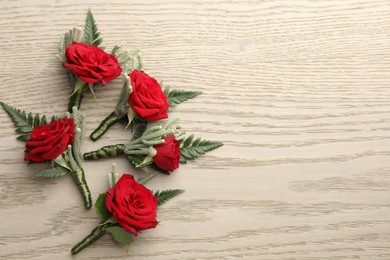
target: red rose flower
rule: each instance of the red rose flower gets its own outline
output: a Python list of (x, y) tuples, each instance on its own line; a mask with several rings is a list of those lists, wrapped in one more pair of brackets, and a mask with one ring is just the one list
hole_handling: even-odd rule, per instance
[(156, 227), (157, 223), (156, 217), (156, 213), (158, 201), (151, 191), (142, 185), (136, 182), (133, 176), (128, 174), (123, 174), (117, 183), (107, 191), (107, 195), (105, 200), (105, 204), (108, 211), (111, 212), (120, 225), (127, 231), (133, 233), (136, 237), (141, 229), (142, 230)]
[(153, 121), (166, 118), (168, 117), (167, 112), (169, 105), (166, 95), (162, 91), (161, 87), (157, 81), (142, 71), (134, 70), (129, 76), (131, 80), (131, 84), (133, 88), (133, 91), (129, 97), (128, 101), (131, 106), (141, 118), (143, 118), (147, 121)]
[(74, 137), (74, 118), (63, 118), (59, 120), (53, 120), (48, 124), (35, 127), (30, 135), (30, 139), (26, 143), (26, 152), (24, 160), (29, 161), (35, 162), (39, 162), (48, 160), (52, 160), (56, 158), (62, 153), (66, 150), (69, 144), (73, 143)]
[(157, 151), (156, 155), (153, 159), (155, 164), (160, 168), (164, 170), (171, 171), (175, 170), (179, 167), (180, 155), (180, 145), (178, 141), (174, 139), (174, 135), (173, 134), (164, 138), (165, 142), (163, 144), (155, 145), (154, 147)]
[(101, 82), (103, 86), (110, 81), (120, 75), (122, 70), (118, 63), (118, 61), (115, 56), (107, 53), (98, 47), (89, 45), (83, 43), (74, 42), (67, 47), (65, 53), (67, 61), (62, 63), (64, 67), (70, 69), (76, 76), (82, 80), (87, 83), (94, 83)]

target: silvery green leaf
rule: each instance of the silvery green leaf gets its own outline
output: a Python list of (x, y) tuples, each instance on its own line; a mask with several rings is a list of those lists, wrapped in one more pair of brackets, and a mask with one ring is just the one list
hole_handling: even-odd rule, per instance
[(53, 165), (39, 172), (35, 173), (35, 176), (39, 177), (48, 178), (60, 177), (70, 172), (69, 170), (63, 167), (57, 165)]
[(128, 121), (128, 126), (127, 124), (126, 129), (128, 128), (128, 127), (136, 116), (137, 115), (134, 109), (130, 107), (129, 108), (127, 113)]

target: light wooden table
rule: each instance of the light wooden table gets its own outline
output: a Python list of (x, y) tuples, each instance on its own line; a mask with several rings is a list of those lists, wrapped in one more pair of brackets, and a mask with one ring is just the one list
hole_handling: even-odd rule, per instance
[[(60, 34), (75, 26), (82, 28), (88, 8), (92, 8), (106, 46), (110, 49), (119, 42), (129, 49), (139, 47), (142, 51), (146, 71), (173, 88), (202, 90), (203, 95), (176, 108), (172, 115), (181, 118), (186, 130), (204, 138), (223, 141), (225, 146), (196, 161), (183, 166), (171, 176), (159, 176), (147, 184), (150, 189), (183, 188), (186, 192), (160, 208), (158, 214), (160, 222), (157, 228), (141, 233), (127, 253), (107, 235), (78, 255), (75, 259), (355, 259), (390, 259), (390, 1), (248, 1), (146, 1), (102, 0), (85, 3), (81, 1), (41, 1), (1, 0), (0, 8), (0, 99), (14, 106), (34, 112), (61, 114), (66, 110), (70, 88), (66, 72), (55, 58)], [(16, 140), (13, 126), (4, 112), (0, 112), (0, 259), (69, 259), (69, 249), (87, 234), (99, 221), (94, 211), (84, 209), (77, 189), (70, 176), (47, 180), (38, 179), (32, 174), (44, 165), (28, 165), (23, 160), (24, 143)], [(90, 95), (83, 101), (82, 109), (87, 117), (89, 134), (112, 108), (121, 87), (121, 81), (117, 79), (106, 87), (97, 90), (98, 108)], [(115, 161), (122, 173), (134, 171), (124, 158), (83, 163), (94, 199), (107, 189), (106, 174)], [(88, 151), (108, 144), (124, 142), (130, 134), (117, 125), (97, 142), (86, 140), (83, 150)]]

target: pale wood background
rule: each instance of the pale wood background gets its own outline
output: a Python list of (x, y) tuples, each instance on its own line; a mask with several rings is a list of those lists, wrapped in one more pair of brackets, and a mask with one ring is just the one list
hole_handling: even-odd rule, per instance
[[(160, 176), (146, 185), (150, 188), (184, 188), (187, 192), (159, 208), (159, 227), (140, 234), (128, 253), (107, 235), (78, 255), (75, 259), (355, 259), (390, 259), (390, 0), (338, 1), (212, 1), (102, 0), (85, 3), (78, 1), (28, 1), (0, 0), (0, 99), (17, 107), (35, 112), (61, 114), (66, 110), (70, 88), (66, 72), (55, 58), (59, 36), (74, 26), (82, 28), (89, 6), (93, 11), (106, 45), (110, 50), (116, 43), (123, 43), (126, 48), (139, 47), (142, 51), (146, 71), (173, 88), (202, 90), (205, 94), (192, 101), (181, 105), (170, 115), (181, 117), (186, 130), (204, 138), (223, 141), (225, 146), (196, 161), (182, 167), (170, 177)], [(70, 176), (49, 180), (36, 179), (33, 174), (44, 165), (29, 166), (23, 160), (24, 143), (15, 140), (14, 128), (4, 112), (0, 112), (0, 259), (71, 259), (69, 249), (99, 223), (93, 210), (86, 211)], [(97, 90), (99, 108), (89, 95), (81, 107), (88, 118), (88, 134), (111, 109), (122, 85), (118, 78), (106, 87)], [(122, 172), (133, 172), (124, 158), (83, 163), (94, 199), (107, 188), (106, 175), (114, 161)], [(87, 139), (83, 151), (90, 151), (103, 145), (124, 142), (130, 134), (118, 125), (96, 144)]]

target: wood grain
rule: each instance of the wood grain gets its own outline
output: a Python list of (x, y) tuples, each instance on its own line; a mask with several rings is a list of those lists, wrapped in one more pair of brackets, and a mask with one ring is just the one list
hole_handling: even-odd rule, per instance
[[(181, 168), (171, 176), (159, 176), (147, 185), (150, 189), (183, 188), (187, 192), (159, 208), (159, 228), (142, 232), (131, 247), (128, 253), (106, 236), (79, 254), (75, 259), (379, 259), (390, 259), (390, 2), (386, 0), (298, 1), (194, 1), (121, 0), (84, 2), (78, 1), (39, 1), (1, 0), (0, 5), (0, 99), (19, 108), (47, 114), (61, 114), (66, 110), (70, 88), (66, 72), (55, 58), (59, 36), (72, 27), (82, 27), (88, 7), (92, 8), (108, 50), (118, 43), (129, 49), (139, 47), (142, 51), (146, 71), (172, 88), (201, 90), (203, 95), (174, 109), (171, 116), (179, 116), (186, 130), (203, 137), (224, 142), (225, 146)], [(77, 189), (69, 176), (51, 180), (36, 179), (32, 174), (45, 166), (29, 165), (23, 161), (24, 144), (15, 139), (14, 129), (7, 115), (0, 112), (0, 259), (70, 259), (70, 248), (87, 234), (99, 222), (93, 210), (84, 210)], [(115, 79), (111, 84), (97, 90), (98, 108), (90, 95), (83, 102), (82, 109), (87, 116), (89, 133), (111, 110), (121, 87), (120, 79)], [(94, 199), (107, 188), (106, 175), (114, 161), (122, 173), (134, 171), (123, 158), (83, 163)], [(96, 143), (86, 140), (83, 150), (89, 151), (108, 144), (124, 142), (130, 134), (118, 124)]]

